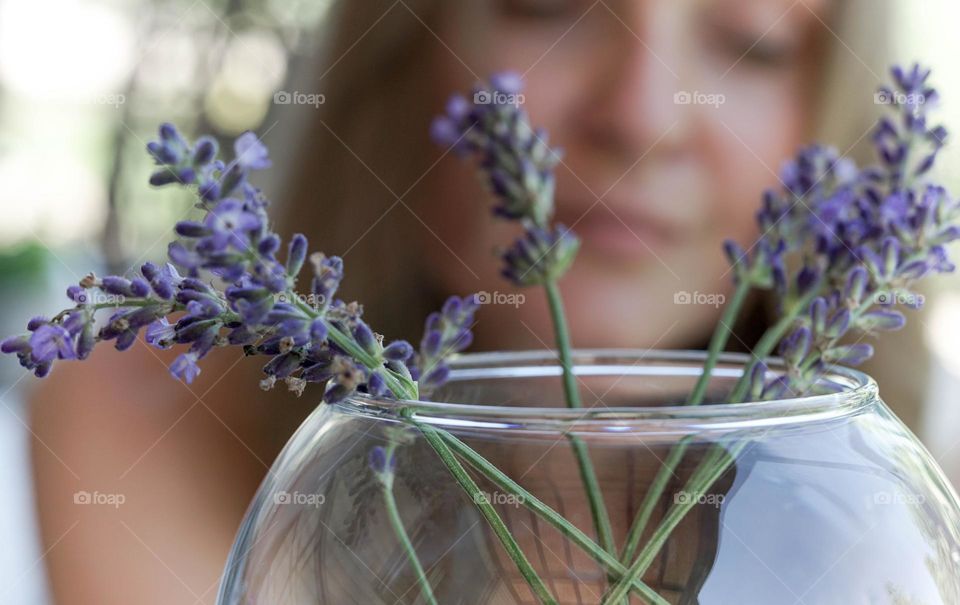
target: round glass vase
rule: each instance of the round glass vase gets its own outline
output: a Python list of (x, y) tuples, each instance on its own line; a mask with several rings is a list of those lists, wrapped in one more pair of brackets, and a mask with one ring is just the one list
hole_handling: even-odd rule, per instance
[[(448, 384), (431, 397), (437, 402), (401, 402), (357, 396), (337, 405), (320, 405), (300, 427), (270, 470), (247, 513), (227, 563), (219, 597), (220, 604), (393, 604), (635, 603), (723, 605), (818, 604), (960, 604), (960, 502), (930, 455), (879, 398), (875, 382), (860, 372), (839, 368), (823, 379), (842, 386), (842, 392), (766, 402), (682, 406), (702, 370), (702, 353), (607, 350), (574, 352), (574, 365), (585, 408), (566, 409), (558, 364), (549, 351), (462, 355)], [(709, 385), (707, 401), (721, 401), (743, 371), (745, 357), (723, 356)], [(614, 542), (604, 547), (591, 506), (599, 492)], [(577, 451), (583, 452), (600, 488), (589, 497)]]

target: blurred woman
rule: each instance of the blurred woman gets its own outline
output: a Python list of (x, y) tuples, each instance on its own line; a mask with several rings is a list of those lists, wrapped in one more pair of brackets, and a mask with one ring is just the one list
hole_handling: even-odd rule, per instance
[[(390, 336), (418, 340), (423, 318), (447, 293), (512, 292), (499, 277), (495, 247), (508, 243), (512, 234), (489, 216), (488, 203), (471, 170), (430, 146), (426, 129), (448, 94), (503, 68), (519, 71), (526, 81), (525, 108), (566, 153), (557, 174), (558, 216), (584, 239), (576, 265), (561, 283), (577, 347), (702, 348), (721, 310), (715, 303), (730, 292), (730, 276), (719, 246), (726, 236), (748, 244), (756, 235), (753, 217), (762, 190), (777, 183), (777, 168), (801, 145), (820, 135), (846, 153), (872, 126), (866, 111), (885, 61), (868, 42), (884, 38), (882, 3), (826, 0), (489, 0), (459, 3), (403, 0), (396, 2), (340, 2), (334, 7), (317, 61), (302, 67), (290, 89), (325, 94), (322, 108), (276, 105), (275, 181), (265, 191), (284, 204), (287, 232), (303, 231), (326, 253), (343, 255), (348, 269), (343, 296), (363, 301), (371, 324)], [(199, 380), (189, 387), (172, 382), (165, 369), (172, 357), (141, 347), (122, 356), (104, 347), (85, 365), (63, 364), (37, 395), (33, 421), (36, 476), (48, 566), (57, 600), (64, 604), (213, 603), (223, 564), (244, 509), (278, 450), (316, 400), (294, 401), (282, 393), (261, 394), (254, 386), (258, 363), (224, 351), (210, 358)], [(553, 341), (543, 299), (530, 289), (520, 305), (487, 304), (478, 315), (476, 349), (543, 348)], [(755, 301), (736, 333), (735, 345), (745, 349), (764, 325), (763, 301)], [(77, 490), (124, 494), (126, 502), (118, 509), (74, 505)], [(883, 384), (892, 401), (919, 402), (910, 385)], [(899, 409), (901, 416), (912, 422), (914, 409)]]

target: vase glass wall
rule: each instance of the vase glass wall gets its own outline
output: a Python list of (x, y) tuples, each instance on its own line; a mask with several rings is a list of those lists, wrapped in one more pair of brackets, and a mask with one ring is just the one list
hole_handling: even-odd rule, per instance
[[(714, 605), (827, 604), (960, 604), (960, 507), (955, 493), (924, 448), (879, 398), (875, 382), (859, 372), (838, 368), (823, 381), (841, 385), (843, 391), (769, 402), (682, 406), (703, 365), (700, 352), (580, 351), (573, 358), (585, 409), (565, 409), (559, 367), (548, 352), (475, 354), (459, 358), (450, 382), (426, 402), (402, 403), (359, 396), (335, 405), (320, 405), (295, 434), (270, 471), (249, 510), (227, 564), (220, 594), (222, 605), (430, 603), (390, 518), (377, 468), (376, 448), (396, 444), (392, 491), (400, 519), (438, 603), (488, 605), (539, 602), (474, 503), (479, 496), (493, 505), (557, 603), (600, 603), (611, 584), (611, 573), (522, 500), (461, 460), (483, 493), (466, 494), (418, 427), (429, 426), (460, 441), (597, 542), (572, 443), (576, 439), (588, 449), (620, 551), (639, 509), (667, 458), (681, 446), (684, 452), (657, 499), (639, 544), (641, 549), (675, 506), (688, 510), (652, 558), (641, 579), (665, 603)], [(745, 358), (726, 355), (713, 374), (706, 401), (720, 401), (743, 371)], [(691, 479), (719, 455), (725, 456), (722, 473), (704, 489), (691, 489)], [(631, 603), (655, 602), (637, 592), (630, 594)]]

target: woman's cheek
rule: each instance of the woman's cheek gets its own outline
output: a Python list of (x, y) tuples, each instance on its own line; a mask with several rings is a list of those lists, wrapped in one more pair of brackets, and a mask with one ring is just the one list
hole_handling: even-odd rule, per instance
[(712, 222), (725, 237), (735, 237), (741, 240), (755, 234), (753, 216), (759, 207), (762, 193), (765, 189), (779, 185), (779, 172), (783, 162), (792, 157), (803, 143), (801, 136), (803, 123), (799, 94), (789, 82), (764, 88), (748, 86), (743, 90), (729, 93), (724, 103), (714, 111), (714, 115), (706, 119), (700, 131), (704, 138), (702, 148), (708, 156), (705, 160), (716, 183), (713, 214), (716, 220)]

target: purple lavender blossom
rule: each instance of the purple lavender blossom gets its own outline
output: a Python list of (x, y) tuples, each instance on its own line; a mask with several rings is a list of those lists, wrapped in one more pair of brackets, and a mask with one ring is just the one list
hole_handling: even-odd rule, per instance
[[(738, 279), (754, 277), (751, 272), (778, 265), (777, 273), (783, 272), (783, 258), (791, 253), (804, 259), (795, 277), (783, 276), (777, 289), (781, 309), (807, 301), (793, 326), (780, 343), (779, 352), (786, 365), (786, 375), (769, 380), (759, 391), (766, 398), (812, 389), (829, 364), (858, 365), (873, 355), (873, 347), (858, 340), (881, 331), (901, 329), (907, 319), (896, 307), (918, 308), (924, 299), (916, 290), (916, 282), (926, 276), (955, 270), (944, 245), (960, 237), (960, 203), (939, 186), (920, 181), (932, 167), (948, 133), (942, 125), (930, 126), (928, 113), (938, 95), (927, 83), (930, 72), (916, 65), (909, 70), (892, 69), (894, 86), (881, 88), (876, 98), (888, 104), (894, 115), (881, 119), (875, 129), (874, 145), (879, 165), (858, 170), (830, 149), (816, 146), (804, 150), (783, 170), (784, 193), (768, 192), (757, 221), (763, 235), (749, 256), (734, 245), (728, 246)], [(757, 394), (758, 373), (750, 378), (751, 393)], [(759, 279), (757, 287), (770, 287)]]
[(503, 254), (504, 264), (502, 275), (517, 286), (542, 285), (550, 281), (556, 280), (564, 274), (572, 264), (580, 245), (579, 241), (565, 225), (558, 225), (551, 230), (533, 226)]
[(32, 334), (29, 340), (30, 348), (33, 356), (38, 364), (49, 363), (56, 359), (74, 359), (76, 355), (72, 341), (72, 336), (64, 327), (50, 324), (45, 324), (38, 327)]
[[(135, 277), (90, 275), (67, 289), (67, 296), (76, 306), (50, 319), (39, 317), (28, 322), (27, 333), (4, 340), (0, 346), (3, 353), (16, 354), (22, 365), (39, 376), (47, 375), (56, 360), (86, 358), (97, 342), (112, 341), (119, 351), (131, 347), (142, 334), (148, 345), (163, 349), (179, 345), (187, 347), (168, 368), (173, 376), (190, 384), (200, 373), (200, 362), (214, 347), (243, 346), (246, 353), (268, 356), (261, 385), (269, 389), (280, 380), (299, 395), (308, 381), (325, 384), (323, 400), (333, 403), (360, 391), (378, 397), (418, 397), (408, 365), (414, 348), (403, 340), (387, 343), (362, 320), (362, 306), (335, 298), (343, 275), (343, 260), (318, 253), (308, 256), (308, 239), (299, 233), (291, 238), (285, 261), (277, 257), (283, 242), (268, 228), (267, 201), (248, 180), (249, 172), (270, 166), (267, 150), (252, 133), (244, 133), (233, 146), (237, 156), (229, 165), (217, 158), (218, 145), (211, 137), (201, 137), (192, 147), (170, 123), (160, 126), (159, 139), (146, 146), (159, 167), (149, 179), (156, 186), (175, 184), (196, 187), (201, 217), (176, 223), (177, 240), (168, 247), (169, 264), (145, 263)], [(294, 291), (301, 271), (307, 263), (311, 271), (311, 296), (300, 296)], [(469, 342), (469, 325), (456, 332), (458, 351)], [(102, 309), (111, 313), (99, 331), (95, 327), (95, 315)], [(452, 321), (463, 316), (446, 307), (444, 317)]]
[(496, 216), (521, 223), (526, 232), (503, 257), (505, 275), (519, 285), (542, 285), (546, 279), (556, 279), (571, 265), (579, 244), (573, 233), (560, 226), (550, 226), (554, 212), (555, 168), (562, 155), (548, 145), (546, 132), (532, 127), (526, 112), (521, 109), (517, 101), (521, 98), (522, 81), (519, 75), (511, 72), (492, 75), (489, 83), (480, 83), (473, 90), (472, 102), (462, 95), (455, 95), (448, 101), (445, 113), (432, 121), (431, 134), (437, 144), (452, 148), (461, 155), (474, 155), (496, 201), (493, 212)]
[(418, 381), (422, 394), (428, 393), (439, 387), (448, 379), (450, 371), (449, 360), (456, 354), (466, 349), (472, 343), (473, 337), (471, 330), (475, 312), (480, 305), (475, 296), (462, 298), (454, 296), (447, 300), (441, 311), (433, 313), (427, 317), (419, 352), (410, 368), (413, 375)]

